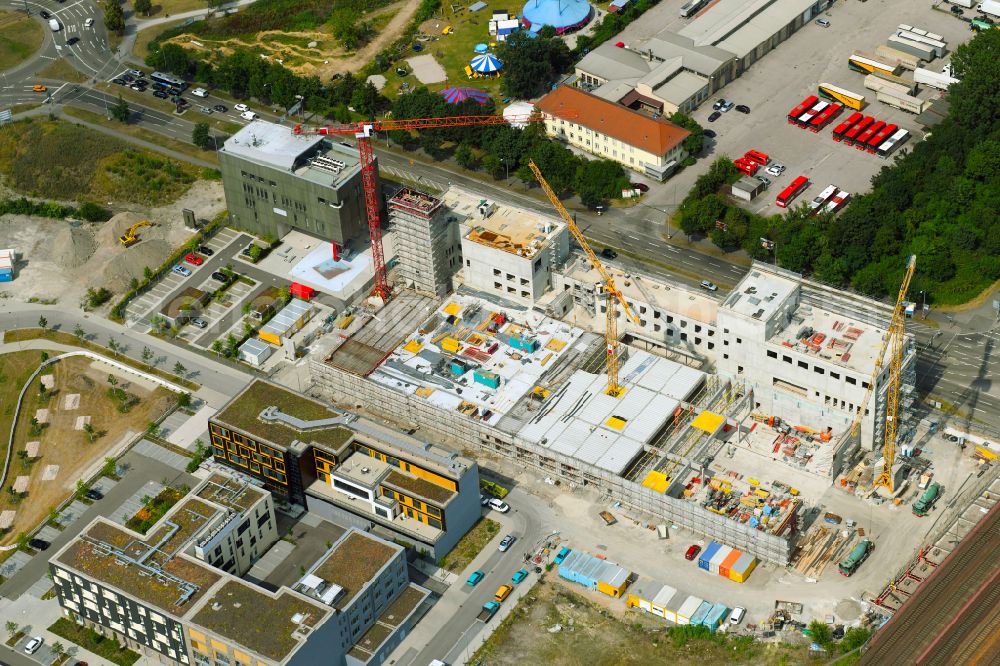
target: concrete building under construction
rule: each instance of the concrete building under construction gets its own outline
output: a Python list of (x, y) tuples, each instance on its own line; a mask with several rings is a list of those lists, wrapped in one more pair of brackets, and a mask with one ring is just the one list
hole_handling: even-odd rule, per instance
[(394, 229), (395, 246), (398, 263), (399, 276), (403, 284), (419, 292), (437, 296), (442, 296), (452, 291), (452, 277), (461, 265), (461, 245), (458, 239), (458, 226), (455, 218), (438, 198), (409, 188), (402, 188), (388, 200), (389, 223)]

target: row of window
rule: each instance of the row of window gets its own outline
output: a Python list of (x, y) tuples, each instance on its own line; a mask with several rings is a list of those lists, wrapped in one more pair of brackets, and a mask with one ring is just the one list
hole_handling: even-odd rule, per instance
[[(831, 378), (837, 380), (841, 379), (841, 374), (833, 370), (828, 370), (819, 365), (815, 365), (811, 368), (816, 374), (823, 375), (828, 373)], [(843, 378), (848, 384), (855, 385), (859, 384), (857, 378), (845, 374)], [(808, 362), (800, 359), (796, 363), (797, 367), (808, 370), (810, 367)], [(790, 355), (781, 354), (781, 360), (788, 364), (793, 364), (793, 359)], [(768, 358), (777, 359), (779, 354), (774, 350), (767, 350), (766, 354)], [(870, 385), (868, 381), (862, 381), (861, 384), (863, 389), (867, 390)]]
[[(506, 293), (515, 295), (519, 292), (515, 287), (511, 286), (506, 286)], [(493, 287), (499, 292), (504, 292), (504, 285), (498, 282), (494, 282)], [(530, 292), (521, 290), (519, 295), (523, 298), (530, 298), (531, 296)]]

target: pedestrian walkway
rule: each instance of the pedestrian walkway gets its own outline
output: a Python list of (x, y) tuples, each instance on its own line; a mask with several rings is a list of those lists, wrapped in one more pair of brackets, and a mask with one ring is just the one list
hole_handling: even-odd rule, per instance
[(53, 588), (53, 582), (49, 579), (47, 575), (44, 575), (29, 587), (27, 593), (36, 598), (40, 599)]
[(18, 550), (0, 565), (0, 575), (8, 579), (15, 575), (18, 571), (31, 561), (31, 555), (22, 551)]
[[(26, 642), (29, 636), (42, 636), (46, 645), (30, 659), (45, 664), (51, 664), (54, 658), (50, 647), (56, 643), (62, 644), (70, 658), (65, 664), (85, 663), (89, 666), (114, 666), (111, 662), (47, 630), (63, 614), (56, 598), (44, 600), (32, 594), (24, 594), (16, 599), (0, 598), (0, 623), (14, 622), (26, 635), (22, 642)], [(44, 579), (51, 587), (51, 582), (46, 578)], [(16, 663), (26, 663), (22, 659)]]

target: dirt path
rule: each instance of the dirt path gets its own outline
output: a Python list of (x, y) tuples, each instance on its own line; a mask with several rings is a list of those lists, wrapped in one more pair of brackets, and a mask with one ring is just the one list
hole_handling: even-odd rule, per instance
[(420, 3), (415, 1), (404, 2), (401, 9), (390, 21), (385, 28), (370, 42), (348, 59), (333, 63), (323, 69), (323, 75), (328, 76), (341, 71), (357, 71), (373, 59), (380, 50), (391, 43), (404, 31), (419, 7)]

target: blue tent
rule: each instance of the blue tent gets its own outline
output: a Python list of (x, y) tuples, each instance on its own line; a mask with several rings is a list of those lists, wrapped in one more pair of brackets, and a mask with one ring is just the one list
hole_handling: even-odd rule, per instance
[(471, 60), (471, 67), (475, 72), (488, 74), (498, 72), (504, 64), (492, 54), (486, 53), (487, 54), (478, 55)]

